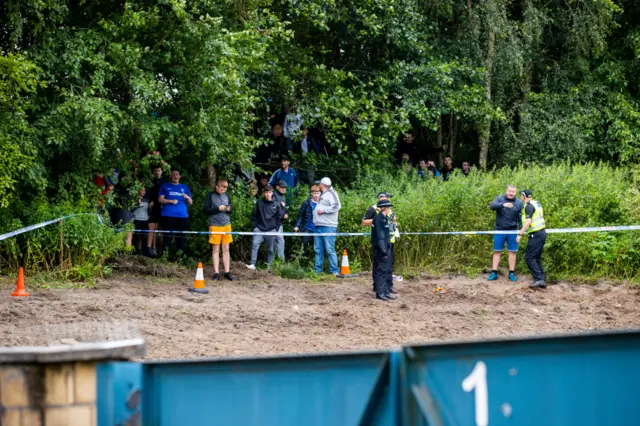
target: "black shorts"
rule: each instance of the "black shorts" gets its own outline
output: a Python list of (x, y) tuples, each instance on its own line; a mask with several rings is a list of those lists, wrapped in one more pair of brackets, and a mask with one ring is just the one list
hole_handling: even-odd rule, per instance
[(134, 220), (134, 224), (135, 230), (148, 230), (148, 221), (144, 221)]
[(161, 214), (161, 210), (157, 210), (153, 209), (149, 211), (149, 217), (148, 221), (149, 223), (158, 224), (160, 221)]

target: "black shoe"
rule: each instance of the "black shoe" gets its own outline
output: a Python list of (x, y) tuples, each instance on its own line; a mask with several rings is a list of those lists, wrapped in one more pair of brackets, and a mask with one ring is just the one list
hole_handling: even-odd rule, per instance
[(383, 294), (376, 293), (375, 298), (378, 300), (387, 301), (391, 300), (388, 298)]
[(220, 276), (219, 273), (214, 273), (213, 277), (212, 275), (212, 280), (216, 281), (220, 280)]
[(390, 288), (389, 293), (393, 294), (397, 294), (397, 292), (394, 288)]
[(224, 277), (226, 280), (233, 281), (235, 280), (235, 277), (229, 272), (225, 272), (224, 275)]
[(385, 297), (390, 300), (396, 300), (397, 298), (389, 293), (388, 293), (384, 295), (386, 296)]
[(539, 288), (542, 289), (546, 289), (547, 287), (547, 285), (545, 281), (541, 280), (536, 280), (538, 281), (534, 281), (530, 286), (530, 288), (535, 289)]

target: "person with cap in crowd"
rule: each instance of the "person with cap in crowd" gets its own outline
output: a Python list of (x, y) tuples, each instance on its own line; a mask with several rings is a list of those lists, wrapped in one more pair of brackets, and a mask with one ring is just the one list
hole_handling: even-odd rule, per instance
[(376, 205), (378, 212), (373, 219), (371, 226), (371, 241), (374, 251), (372, 274), (374, 282), (374, 289), (376, 299), (384, 301), (394, 300), (395, 298), (390, 291), (392, 268), (389, 257), (391, 253), (391, 249), (392, 221), (390, 217), (392, 204), (388, 198), (382, 198)]
[[(286, 196), (288, 185), (284, 180), (280, 180), (276, 182), (275, 191), (273, 191), (273, 200), (281, 205), (285, 212), (284, 219), (288, 219), (288, 215), (286, 212), (289, 206), (288, 201)], [(285, 260), (285, 241), (283, 235), (275, 236), (275, 241), (276, 253), (279, 258)], [(283, 231), (283, 223), (281, 222), (280, 226), (277, 232), (282, 233)]]
[[(334, 233), (337, 231), (339, 210), (341, 209), (341, 204), (337, 192), (333, 189), (331, 179), (325, 176), (318, 182), (321, 190), (321, 194), (317, 206), (313, 212), (313, 221), (316, 234), (329, 233)], [(314, 269), (317, 274), (322, 273), (325, 252), (329, 261), (331, 275), (339, 275), (338, 259), (335, 249), (335, 236), (323, 236), (319, 235), (314, 237), (315, 265)]]
[(518, 234), (517, 241), (519, 243), (523, 235), (527, 234), (528, 240), (525, 257), (526, 262), (534, 280), (529, 288), (546, 288), (545, 274), (542, 266), (541, 259), (546, 238), (546, 226), (544, 218), (543, 208), (539, 202), (533, 199), (532, 190), (522, 190), (519, 196), (525, 207), (522, 212), (522, 219), (523, 225)]
[[(399, 233), (397, 225), (397, 218), (390, 208), (389, 218), (391, 222), (391, 246), (389, 258), (390, 266), (392, 272), (395, 261), (395, 252), (394, 248), (396, 240), (399, 239)], [(367, 227), (372, 226), (373, 220), (376, 214), (380, 212), (376, 203), (368, 208), (362, 220), (362, 225)], [(397, 293), (393, 288), (393, 281), (402, 281), (402, 276), (397, 276), (391, 275), (391, 281), (389, 284), (390, 293)], [(385, 192), (380, 192), (377, 196), (377, 201), (388, 200), (393, 196)], [(374, 292), (375, 290), (375, 276), (374, 278)]]

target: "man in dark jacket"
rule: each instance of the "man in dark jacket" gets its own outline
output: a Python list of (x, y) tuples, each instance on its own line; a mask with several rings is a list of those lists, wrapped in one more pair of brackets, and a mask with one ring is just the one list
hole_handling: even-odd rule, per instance
[(444, 181), (448, 181), (452, 174), (453, 174), (454, 170), (452, 158), (450, 156), (446, 156), (444, 159), (444, 165), (440, 171), (440, 174), (443, 180)]
[[(163, 170), (161, 165), (158, 164), (153, 166), (152, 172), (153, 176), (152, 185), (147, 195), (149, 202), (149, 212), (148, 229), (152, 231), (157, 230), (161, 215), (161, 205), (158, 200), (160, 187), (169, 181), (167, 179), (162, 177)], [(157, 245), (156, 242), (158, 235), (154, 232), (150, 232), (147, 237), (147, 246), (150, 257), (157, 257), (158, 254), (156, 250)]]
[(379, 211), (374, 218), (372, 223), (371, 240), (374, 249), (373, 270), (373, 276), (375, 289), (376, 299), (384, 301), (394, 300), (396, 298), (390, 294), (390, 288), (392, 269), (389, 257), (391, 250), (391, 222), (389, 218), (392, 205), (389, 199), (382, 199), (376, 204)]
[[(204, 211), (209, 215), (209, 232), (232, 232), (230, 218), (232, 211), (232, 205), (230, 197), (226, 192), (229, 185), (227, 179), (219, 179), (216, 185), (215, 191), (210, 192), (205, 199)], [(220, 280), (219, 268), (220, 246), (222, 245), (223, 256), (224, 278), (233, 282), (234, 278), (230, 272), (230, 259), (229, 246), (233, 239), (231, 234), (210, 234), (208, 243), (212, 245), (212, 261), (214, 268), (213, 280)]]
[[(258, 202), (254, 208), (252, 215), (252, 222), (253, 232), (257, 233), (264, 232), (277, 232), (281, 225), (285, 215), (284, 207), (280, 203), (273, 201), (273, 190), (271, 186), (267, 185), (264, 190), (264, 198)], [(273, 261), (274, 255), (275, 235), (265, 235), (259, 234), (253, 236), (251, 259), (251, 263), (246, 267), (252, 270), (256, 269), (257, 258), (259, 248), (263, 241), (266, 242), (268, 254), (268, 263), (270, 268)]]
[[(524, 206), (521, 200), (516, 198), (516, 187), (513, 185), (509, 185), (504, 195), (496, 197), (489, 207), (496, 212), (495, 230), (504, 231), (515, 231), (520, 228), (521, 216), (521, 212)], [(502, 252), (506, 242), (508, 251), (509, 279), (514, 282), (518, 280), (515, 274), (516, 259), (518, 248), (517, 236), (514, 232), (513, 234), (494, 234), (494, 249), (492, 267), (492, 271), (488, 279), (489, 281), (498, 280), (498, 269)]]
[[(283, 180), (278, 180), (275, 185), (275, 191), (273, 191), (273, 200), (281, 205), (285, 211), (284, 219), (288, 219), (288, 215), (286, 212), (289, 206), (289, 203), (286, 196), (287, 192), (288, 184)], [(279, 258), (283, 260), (285, 259), (285, 241), (283, 236), (276, 236), (275, 239), (275, 243), (276, 253)], [(277, 232), (283, 232), (283, 226), (282, 222)]]
[[(311, 233), (315, 232), (315, 227), (313, 223), (313, 211), (316, 207), (321, 193), (319, 185), (312, 185), (310, 192), (310, 197), (306, 200), (305, 200), (300, 208), (297, 220), (294, 228), (294, 232), (298, 232), (301, 231), (307, 233)], [(302, 236), (303, 252), (306, 253), (312, 249), (314, 241), (312, 236)]]

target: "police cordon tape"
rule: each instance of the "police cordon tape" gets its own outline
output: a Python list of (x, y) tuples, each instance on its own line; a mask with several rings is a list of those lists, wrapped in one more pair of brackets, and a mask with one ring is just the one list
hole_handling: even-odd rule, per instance
[(96, 213), (79, 213), (81, 214), (76, 214), (65, 216), (59, 218), (44, 222), (32, 225), (0, 235), (0, 241), (14, 237), (21, 234), (45, 227), (52, 224), (58, 223), (73, 217), (90, 215), (97, 216), (99, 223), (103, 223), (100, 215)]
[[(238, 231), (225, 232), (193, 231), (159, 230), (129, 230), (120, 228), (115, 232), (155, 233), (177, 234), (200, 235), (226, 235), (249, 236), (257, 235), (270, 236), (296, 236), (300, 237), (309, 236), (330, 236), (341, 237), (364, 236), (370, 236), (370, 232), (354, 233), (342, 233), (338, 232), (332, 233), (289, 232), (260, 232)], [(599, 232), (630, 231), (640, 230), (640, 225), (626, 225), (622, 226), (611, 226), (595, 227), (546, 229), (546, 233), (576, 233)], [(444, 231), (422, 232), (400, 232), (400, 235), (412, 236), (459, 235), (469, 235), (518, 234), (518, 230), (503, 231), (501, 230), (491, 230), (487, 231)]]
[[(345, 232), (325, 233), (295, 232), (256, 232), (242, 231), (220, 232), (198, 231), (154, 230), (132, 230), (120, 228), (113, 231), (118, 232), (152, 233), (169, 234), (208, 235), (226, 235), (249, 236), (257, 235), (270, 236), (285, 236), (289, 237), (320, 236), (350, 237), (361, 236), (370, 236), (370, 232), (361, 232), (343, 233)], [(640, 225), (622, 225), (618, 226), (608, 226), (576, 228), (568, 228), (546, 229), (546, 233), (578, 233), (601, 232), (632, 231), (636, 231), (640, 230)], [(74, 217), (91, 215), (98, 218), (99, 223), (103, 223), (100, 215), (96, 213), (81, 213), (61, 217), (56, 219), (32, 225), (0, 235), (0, 241), (6, 240), (15, 236), (51, 225)], [(400, 235), (413, 236), (461, 235), (482, 235), (505, 234), (518, 234), (518, 230), (505, 231), (499, 230), (489, 230), (487, 231), (443, 231), (421, 232), (400, 232)]]

